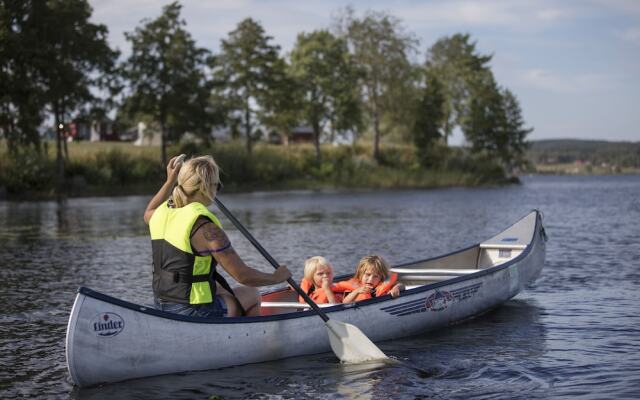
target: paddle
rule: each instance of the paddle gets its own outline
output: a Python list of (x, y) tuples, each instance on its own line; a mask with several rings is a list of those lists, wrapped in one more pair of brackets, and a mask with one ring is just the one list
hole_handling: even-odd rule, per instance
[[(347, 323), (330, 319), (318, 306), (299, 286), (291, 277), (287, 281), (291, 286), (310, 306), (324, 321), (330, 341), (331, 348), (336, 355), (342, 362), (349, 363), (356, 363), (373, 360), (383, 360), (388, 358), (368, 337), (355, 326)], [(217, 197), (214, 200), (217, 206), (233, 224), (253, 245), (265, 258), (276, 269), (280, 266), (275, 260), (221, 202)]]

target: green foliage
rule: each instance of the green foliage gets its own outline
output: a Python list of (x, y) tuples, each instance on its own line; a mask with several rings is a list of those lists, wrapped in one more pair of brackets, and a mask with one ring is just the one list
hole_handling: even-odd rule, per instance
[(112, 150), (98, 152), (92, 160), (72, 161), (66, 167), (65, 172), (68, 178), (72, 181), (80, 177), (89, 185), (98, 186), (111, 186), (126, 185), (151, 181), (158, 181), (162, 171), (157, 163), (154, 163), (147, 159), (140, 159), (128, 153), (114, 149)]
[[(222, 168), (221, 177), (227, 191), (338, 187), (354, 188), (433, 187), (442, 186), (492, 184), (504, 182), (503, 170), (484, 154), (468, 154), (461, 149), (447, 150), (440, 154), (443, 158), (438, 168), (420, 168), (413, 146), (382, 146), (382, 163), (374, 160), (365, 146), (323, 146), (323, 163), (317, 164), (314, 147), (306, 145), (296, 146), (257, 145), (251, 155), (241, 143), (231, 143), (199, 148), (190, 155), (211, 154)], [(67, 164), (65, 172), (68, 184), (61, 191), (53, 187), (54, 162), (32, 151), (18, 159), (11, 157), (0, 158), (0, 187), (5, 185), (10, 195), (50, 196), (54, 195), (151, 193), (165, 180), (165, 167), (159, 163), (151, 152), (140, 153), (139, 148), (132, 146), (95, 151), (93, 146), (74, 146), (74, 160)], [(179, 154), (187, 148), (171, 148), (171, 154)]]
[[(181, 143), (180, 151), (194, 156), (211, 144), (211, 126), (225, 123), (236, 138), (239, 132), (245, 132), (246, 150), (234, 144), (209, 148), (228, 166), (228, 183), (239, 188), (258, 187), (308, 181), (313, 185), (390, 185), (395, 178), (401, 186), (441, 184), (432, 171), (457, 174), (455, 182), (487, 182), (500, 179), (500, 168), (510, 170), (524, 165), (527, 130), (516, 95), (496, 84), (489, 65), (492, 56), (479, 54), (468, 33), (444, 37), (430, 47), (425, 65), (413, 65), (410, 60), (418, 41), (404, 29), (400, 20), (384, 12), (367, 12), (358, 18), (349, 7), (338, 19), (336, 35), (324, 30), (300, 34), (288, 64), (261, 25), (249, 17), (239, 23), (222, 42), (220, 54), (213, 55), (206, 49), (197, 47), (180, 15), (182, 6), (176, 1), (164, 7), (159, 17), (145, 20), (126, 36), (132, 47), (131, 56), (115, 71), (116, 53), (107, 46), (105, 26), (89, 22), (92, 10), (86, 0), (37, 0), (25, 2), (0, 1), (0, 129), (11, 155), (40, 151), (40, 138), (36, 129), (49, 111), (58, 125), (74, 115), (89, 122), (106, 115), (110, 101), (97, 105), (96, 88), (110, 89), (113, 95), (119, 88), (116, 84), (121, 72), (128, 89), (116, 98), (122, 101), (117, 120), (129, 126), (141, 120), (162, 130), (162, 163), (114, 151), (103, 152), (89, 159), (71, 160), (66, 153), (67, 142), (58, 137), (56, 169), (77, 184), (110, 186), (142, 183), (162, 178), (167, 158), (166, 141), (177, 143), (186, 131), (198, 136), (198, 144)], [(250, 154), (259, 133), (264, 136), (274, 132), (287, 139), (293, 127), (303, 122), (313, 127), (316, 147), (276, 148), (258, 145), (254, 156)], [(30, 177), (45, 177), (46, 158), (32, 163), (23, 175), (12, 176), (5, 171), (17, 169), (9, 159), (1, 178), (15, 189), (24, 186), (43, 190), (51, 183), (36, 184)], [(366, 141), (372, 134), (373, 156), (368, 155), (362, 146), (333, 148), (321, 145), (320, 136), (328, 131), (329, 135), (353, 130)], [(446, 147), (447, 139), (455, 127), (461, 127), (470, 146), (471, 154)], [(55, 178), (46, 181), (63, 183)]]
[[(109, 48), (107, 41), (107, 27), (90, 22), (92, 9), (86, 0), (35, 0), (26, 2), (18, 1), (3, 1), (0, 6), (0, 130), (4, 132), (11, 152), (17, 152), (17, 146), (31, 145), (37, 149), (41, 146), (37, 130), (47, 109), (53, 114), (56, 126), (78, 109), (96, 100), (92, 88), (105, 86), (105, 77), (112, 74), (117, 53)], [(58, 152), (58, 161), (63, 160)]]
[(284, 92), (277, 90), (277, 84), (285, 80), (285, 65), (278, 57), (279, 46), (270, 44), (271, 37), (267, 35), (261, 25), (252, 19), (248, 18), (239, 23), (236, 29), (229, 33), (228, 38), (221, 41), (222, 53), (216, 58), (214, 72), (216, 97), (223, 100), (224, 107), (229, 114), (226, 118), (239, 120), (245, 133), (247, 151), (251, 153), (254, 136), (255, 120), (262, 117), (261, 112), (270, 110), (270, 97), (275, 93), (281, 96)]
[(388, 14), (380, 12), (368, 12), (360, 19), (354, 17), (352, 9), (347, 9), (342, 22), (342, 29), (349, 44), (352, 49), (354, 62), (361, 72), (362, 100), (373, 126), (374, 138), (373, 155), (376, 160), (380, 160), (380, 140), (384, 133), (381, 127), (381, 121), (386, 118), (399, 123), (407, 123), (405, 118), (393, 118), (392, 115), (403, 115), (415, 97), (414, 84), (415, 72), (408, 57), (414, 51), (417, 41), (412, 35), (405, 33), (400, 20)]
[(444, 116), (444, 112), (443, 108), (445, 99), (441, 82), (436, 76), (428, 75), (425, 89), (421, 100), (415, 112), (416, 116), (414, 122), (413, 133), (414, 135), (413, 140), (416, 147), (421, 165), (427, 168), (437, 166), (439, 161), (438, 153), (439, 147), (437, 143), (442, 136), (440, 130)]
[(189, 32), (185, 28), (185, 22), (180, 18), (181, 7), (179, 3), (175, 2), (164, 7), (162, 15), (153, 20), (146, 20), (132, 32), (124, 34), (132, 46), (132, 53), (122, 67), (129, 84), (129, 91), (126, 103), (129, 112), (148, 114), (160, 125), (162, 133), (161, 157), (162, 163), (166, 164), (166, 139), (177, 140), (181, 134), (188, 131), (203, 137), (207, 136), (213, 123), (217, 121), (215, 112), (208, 106), (212, 83), (205, 78), (205, 69), (209, 62), (209, 50), (197, 47)]
[(294, 179), (303, 177), (303, 171), (306, 167), (308, 151), (298, 153), (294, 155), (289, 155), (282, 149), (269, 146), (260, 146), (249, 154), (244, 147), (237, 144), (219, 145), (204, 151), (214, 157), (222, 170), (221, 178), (226, 187), (234, 188), (252, 186), (259, 188), (266, 188), (272, 185), (276, 185), (286, 179)]
[(39, 152), (31, 148), (27, 148), (15, 153), (10, 154), (0, 162), (0, 185), (5, 184), (8, 193), (15, 194), (21, 194), (37, 192), (46, 192), (52, 189), (55, 176), (55, 164)]
[(509, 90), (500, 90), (492, 79), (485, 82), (479, 82), (473, 88), (467, 116), (463, 125), (465, 136), (472, 144), (472, 151), (478, 153), (482, 152), (496, 160), (509, 172), (523, 165), (526, 146), (525, 138), (532, 129), (524, 129), (518, 101)]
[(317, 162), (321, 162), (320, 147), (320, 137), (323, 130), (328, 124), (333, 129), (350, 130), (360, 125), (360, 117), (357, 80), (358, 73), (349, 56), (346, 41), (337, 38), (327, 31), (316, 31), (311, 33), (298, 35), (297, 41), (291, 55), (291, 63), (290, 72), (293, 78), (297, 81), (301, 91), (301, 117), (313, 130)]
[(442, 168), (446, 171), (456, 171), (467, 174), (473, 179), (468, 183), (474, 185), (503, 183), (507, 183), (505, 173), (500, 163), (496, 162), (494, 158), (486, 153), (473, 153), (469, 154), (462, 150), (458, 149), (451, 152), (449, 156), (444, 160)]
[(446, 143), (454, 128), (463, 124), (468, 110), (468, 104), (470, 100), (471, 86), (477, 81), (493, 76), (488, 65), (492, 57), (476, 53), (476, 44), (470, 41), (470, 34), (455, 34), (450, 37), (444, 37), (435, 42), (429, 49), (425, 66), (427, 75), (436, 77), (442, 85), (442, 94), (444, 98), (443, 109), (442, 129)]

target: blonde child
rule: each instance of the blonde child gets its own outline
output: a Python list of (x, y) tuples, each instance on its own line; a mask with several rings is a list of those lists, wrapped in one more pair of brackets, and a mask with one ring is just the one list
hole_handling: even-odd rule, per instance
[[(333, 291), (333, 268), (330, 262), (322, 256), (315, 256), (306, 260), (304, 270), (304, 277), (299, 285), (311, 299), (318, 304), (329, 303), (339, 303), (342, 299), (342, 295)], [(301, 295), (299, 297), (299, 302), (305, 302)]]
[[(362, 258), (357, 267), (354, 277), (347, 281), (337, 282), (335, 290), (340, 291), (344, 291), (343, 303), (347, 303), (364, 300), (389, 294), (393, 297), (399, 296), (401, 290), (405, 288), (403, 284), (397, 282), (397, 273), (390, 274), (390, 269), (387, 263), (381, 256), (375, 255), (370, 255)], [(389, 282), (384, 281), (390, 277)]]

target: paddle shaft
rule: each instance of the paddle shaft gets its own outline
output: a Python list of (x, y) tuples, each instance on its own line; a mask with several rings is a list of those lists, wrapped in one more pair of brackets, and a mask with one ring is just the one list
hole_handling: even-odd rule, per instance
[[(233, 224), (252, 244), (265, 258), (275, 269), (279, 268), (279, 264), (276, 261), (262, 246), (253, 236), (235, 217), (224, 205), (217, 196), (214, 201), (217, 206)], [(287, 281), (291, 286), (311, 307), (325, 322), (329, 321), (329, 318), (318, 306), (300, 287), (292, 278), (287, 279)]]

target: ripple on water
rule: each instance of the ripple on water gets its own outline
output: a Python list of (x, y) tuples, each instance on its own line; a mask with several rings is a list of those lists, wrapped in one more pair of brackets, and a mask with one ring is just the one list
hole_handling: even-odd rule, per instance
[[(301, 278), (303, 261), (311, 255), (323, 255), (334, 262), (337, 274), (351, 273), (362, 254), (379, 251), (394, 264), (436, 256), (488, 238), (533, 208), (542, 209), (548, 237), (546, 266), (536, 285), (494, 311), (465, 323), (414, 337), (380, 343), (382, 351), (403, 361), (401, 365), (352, 367), (339, 364), (331, 353), (212, 371), (187, 373), (135, 380), (81, 390), (70, 385), (64, 355), (66, 320), (78, 286), (83, 285), (139, 304), (149, 301), (151, 253), (147, 230), (140, 217), (149, 197), (74, 199), (64, 202), (0, 203), (0, 303), (4, 308), (0, 320), (0, 399), (35, 398), (119, 399), (206, 398), (214, 394), (226, 398), (427, 398), (442, 399), (567, 398), (636, 398), (640, 388), (640, 290), (640, 247), (640, 177), (530, 177), (519, 187), (417, 191), (311, 192), (226, 196), (225, 201), (277, 260), (291, 267), (296, 280)], [(230, 223), (222, 218), (235, 248), (248, 264), (269, 272), (270, 267)], [(419, 374), (412, 366), (428, 372)]]

